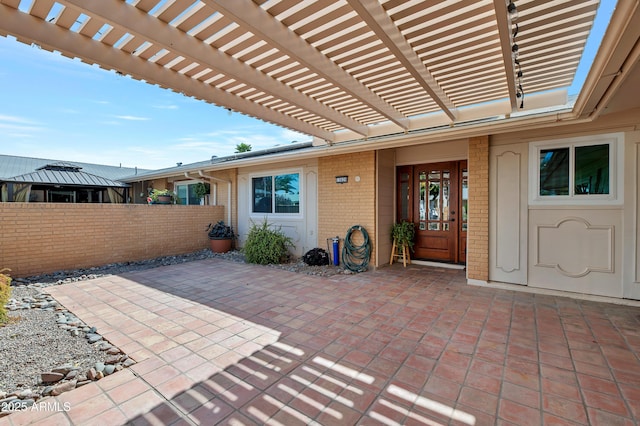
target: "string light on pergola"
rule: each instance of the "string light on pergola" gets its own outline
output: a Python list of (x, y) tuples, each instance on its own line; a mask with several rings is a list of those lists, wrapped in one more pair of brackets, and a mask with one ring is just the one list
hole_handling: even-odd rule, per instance
[(517, 7), (513, 0), (509, 0), (509, 3), (507, 9), (513, 29), (512, 38), (512, 55), (514, 62), (516, 71), (515, 75), (516, 85), (516, 96), (520, 101), (520, 109), (524, 108), (524, 90), (522, 84), (523, 74), (519, 56), (519, 47), (516, 40), (519, 31), (519, 27), (517, 22), (518, 16), (518, 12)]

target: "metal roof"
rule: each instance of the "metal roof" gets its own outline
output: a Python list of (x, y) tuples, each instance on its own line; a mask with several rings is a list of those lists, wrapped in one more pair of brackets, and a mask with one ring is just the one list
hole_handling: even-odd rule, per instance
[(1, 181), (15, 183), (24, 183), (48, 185), (75, 186), (92, 187), (129, 187), (129, 185), (122, 182), (115, 181), (88, 173), (82, 171), (82, 167), (69, 163), (57, 162), (59, 163), (48, 164), (38, 168), (36, 171), (29, 173), (4, 179)]
[[(313, 136), (330, 143), (367, 138), (468, 121), (518, 111), (521, 99), (517, 98), (520, 81), (525, 95), (563, 89), (571, 85), (600, 1), (594, 0), (516, 1), (518, 16), (508, 13), (509, 0), (420, 1), (416, 0), (103, 0), (0, 0), (0, 33), (111, 70)], [(558, 99), (557, 95), (548, 97), (546, 107)], [(516, 43), (519, 67), (513, 58)], [(537, 107), (546, 106), (543, 95)]]
[[(49, 164), (61, 164), (62, 162), (58, 160), (24, 157), (5, 155), (0, 155), (0, 181), (7, 181), (14, 177), (31, 173)], [(149, 170), (143, 169), (111, 166), (79, 162), (65, 162), (65, 164), (75, 167), (80, 167), (84, 173), (94, 175), (112, 181), (117, 181), (125, 177), (134, 176)]]

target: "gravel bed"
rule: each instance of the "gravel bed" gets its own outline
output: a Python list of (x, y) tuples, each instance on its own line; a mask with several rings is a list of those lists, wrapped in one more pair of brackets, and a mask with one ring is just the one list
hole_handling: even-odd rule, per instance
[[(9, 311), (10, 321), (7, 325), (0, 327), (0, 402), (15, 398), (35, 400), (51, 392), (51, 386), (41, 382), (41, 374), (63, 365), (75, 367), (80, 372), (85, 372), (97, 364), (106, 363), (109, 356), (106, 351), (96, 344), (90, 344), (86, 337), (87, 333), (81, 332), (74, 335), (57, 324), (60, 307), (43, 309), (34, 304), (30, 308)], [(16, 302), (42, 297), (46, 287), (87, 280), (105, 276), (212, 258), (220, 258), (236, 262), (246, 262), (240, 251), (233, 251), (223, 254), (212, 253), (209, 249), (178, 256), (170, 256), (136, 262), (115, 263), (99, 267), (57, 272), (25, 278), (17, 278), (13, 281), (11, 298)], [(273, 267), (299, 273), (320, 276), (329, 276), (351, 273), (339, 266), (308, 266), (300, 259), (279, 265), (269, 265)]]
[[(60, 328), (56, 322), (56, 312), (38, 309), (29, 309), (9, 312), (12, 319), (11, 323), (0, 328), (0, 392), (5, 391), (8, 395), (14, 391), (22, 391), (30, 389), (34, 393), (41, 393), (46, 386), (40, 382), (40, 375), (62, 365), (71, 365), (81, 371), (87, 371), (98, 362), (104, 362), (108, 356), (105, 351), (100, 351), (96, 346), (88, 343), (83, 335), (73, 336), (67, 331)], [(19, 286), (12, 289), (12, 298), (35, 297), (39, 290), (25, 286)]]

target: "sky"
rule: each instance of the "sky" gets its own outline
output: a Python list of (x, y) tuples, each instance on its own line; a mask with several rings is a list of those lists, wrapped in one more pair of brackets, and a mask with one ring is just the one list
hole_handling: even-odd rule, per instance
[(59, 55), (0, 36), (0, 154), (153, 169), (175, 166), (178, 161), (186, 164), (210, 159), (212, 155), (222, 156), (234, 154), (236, 145), (243, 143), (251, 145), (253, 151), (291, 143), (310, 141), (311, 137), (200, 101)]
[[(310, 141), (311, 137), (200, 101), (93, 66), (18, 42), (13, 37), (0, 37), (0, 154), (92, 163), (148, 169), (157, 169), (207, 160), (213, 155), (222, 156), (233, 154), (237, 145), (243, 143), (251, 145), (254, 151), (297, 142)], [(602, 0), (592, 32), (569, 94), (577, 94), (585, 79), (615, 5), (615, 0)]]

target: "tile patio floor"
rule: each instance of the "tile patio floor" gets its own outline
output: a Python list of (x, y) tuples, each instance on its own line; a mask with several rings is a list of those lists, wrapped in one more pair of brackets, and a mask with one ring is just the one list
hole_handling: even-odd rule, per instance
[(180, 424), (281, 425), (313, 424), (332, 425), (420, 425), (567, 424), (631, 425), (640, 423), (640, 308), (468, 286), (463, 271), (399, 265), (352, 276), (321, 278), (270, 268), (213, 260), (206, 260), (50, 288), (57, 300), (139, 362), (133, 367), (49, 400), (70, 411), (18, 412), (0, 420), (0, 425), (39, 424), (51, 425)]

